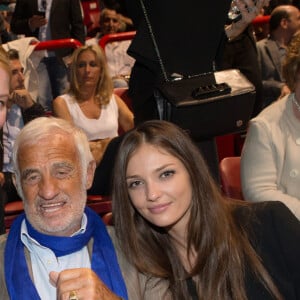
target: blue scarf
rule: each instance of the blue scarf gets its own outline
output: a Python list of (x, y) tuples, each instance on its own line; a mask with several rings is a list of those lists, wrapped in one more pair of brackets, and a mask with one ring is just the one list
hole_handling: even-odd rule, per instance
[(124, 299), (128, 299), (126, 288), (118, 263), (116, 254), (112, 243), (105, 226), (99, 216), (91, 208), (86, 208), (85, 212), (87, 216), (87, 227), (85, 233), (77, 235), (73, 237), (55, 237), (42, 234), (35, 230), (26, 219), (25, 214), (23, 214), (16, 219), (10, 229), (5, 249), (4, 260), (6, 285), (11, 300), (15, 300), (19, 299), (26, 300), (36, 300), (40, 299), (37, 291), (30, 277), (27, 266), (24, 250), (24, 246), (20, 238), (22, 221), (25, 219), (28, 227), (28, 233), (42, 245), (47, 247), (54, 251), (57, 256), (61, 256), (69, 254), (79, 250), (85, 246), (92, 237), (94, 238), (92, 258), (91, 259), (91, 267), (108, 288), (116, 294)]

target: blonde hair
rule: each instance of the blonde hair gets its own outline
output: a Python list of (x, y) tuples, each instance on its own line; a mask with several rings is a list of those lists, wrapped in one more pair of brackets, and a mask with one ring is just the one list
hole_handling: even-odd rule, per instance
[(69, 92), (73, 94), (78, 101), (81, 97), (81, 88), (78, 80), (77, 73), (78, 61), (79, 57), (82, 53), (86, 51), (90, 51), (95, 54), (96, 62), (100, 65), (101, 69), (101, 73), (97, 85), (95, 95), (96, 102), (100, 105), (106, 105), (109, 103), (111, 96), (113, 92), (113, 85), (112, 80), (109, 74), (106, 60), (105, 55), (102, 49), (97, 45), (85, 45), (75, 50), (72, 57), (72, 62), (70, 66), (70, 87)]
[(288, 47), (287, 52), (282, 68), (283, 77), (285, 78), (287, 86), (288, 86), (292, 93), (293, 92), (295, 91), (295, 85), (297, 73), (300, 71), (300, 32), (297, 32), (293, 37), (290, 42)]

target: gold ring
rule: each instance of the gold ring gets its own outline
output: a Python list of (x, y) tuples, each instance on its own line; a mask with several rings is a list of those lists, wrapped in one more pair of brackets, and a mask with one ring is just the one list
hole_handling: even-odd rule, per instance
[(77, 294), (76, 291), (71, 291), (69, 296), (69, 300), (78, 300)]

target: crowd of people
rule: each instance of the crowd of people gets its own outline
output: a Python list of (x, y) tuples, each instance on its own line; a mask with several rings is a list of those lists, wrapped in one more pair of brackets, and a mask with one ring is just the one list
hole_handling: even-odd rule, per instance
[[(173, 300), (208, 299), (271, 300), (300, 299), (300, 278), (298, 254), (300, 250), (300, 198), (298, 190), (300, 174), (297, 152), (300, 143), (297, 131), (300, 123), (300, 15), (297, 3), (277, 3), (270, 12), (269, 37), (256, 42), (251, 21), (269, 5), (269, 0), (242, 0), (206, 3), (202, 1), (189, 0), (184, 4), (171, 0), (146, 2), (142, 0), (117, 1), (113, 0), (99, 1), (101, 11), (98, 34), (87, 39), (80, 0), (17, 0), (10, 24), (11, 33), (43, 41), (62, 38), (75, 38), (83, 45), (75, 49), (60, 49), (44, 52), (39, 64), (39, 90), (36, 98), (28, 89), (19, 49), (0, 47), (0, 265), (0, 299), (84, 300), (88, 299)], [(159, 120), (155, 92), (157, 84), (174, 73), (180, 76), (191, 76), (230, 68), (238, 68), (256, 88), (255, 101), (241, 156), (241, 175), (244, 200), (228, 199), (223, 195), (218, 179), (218, 160), (214, 136), (195, 141), (188, 131), (168, 121)], [(112, 226), (105, 226), (100, 216), (87, 206), (88, 194), (110, 195), (112, 203)], [(122, 44), (117, 42), (104, 51), (98, 44), (103, 35), (136, 29), (135, 39)], [(17, 198), (22, 200), (24, 209), (7, 231), (4, 224), (4, 204)], [(132, 112), (114, 90), (117, 86), (127, 88), (132, 101)], [(228, 22), (228, 12), (234, 3), (242, 16), (236, 20)], [(208, 18), (217, 18), (208, 31), (202, 32)], [(200, 11), (208, 11), (196, 27), (195, 21)], [(210, 10), (214, 3), (220, 10)]]

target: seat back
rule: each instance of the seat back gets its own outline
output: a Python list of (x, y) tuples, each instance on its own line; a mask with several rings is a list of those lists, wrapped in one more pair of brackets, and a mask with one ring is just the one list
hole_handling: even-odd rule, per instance
[(219, 164), (220, 172), (221, 185), (223, 193), (228, 197), (236, 199), (239, 199), (244, 200), (244, 198), (242, 192), (241, 184), (240, 169), (240, 156), (234, 156), (230, 157), (226, 157), (221, 160)]
[(99, 41), (99, 45), (104, 51), (105, 53), (105, 46), (109, 43), (113, 42), (118, 41), (132, 40), (135, 36), (136, 35), (136, 31), (126, 31), (128, 32), (123, 32), (117, 33), (107, 34), (102, 37)]
[(104, 215), (112, 211), (112, 204), (111, 199), (109, 196), (97, 195), (88, 195), (87, 198), (87, 206), (94, 210), (98, 215), (102, 217)]
[(9, 202), (5, 205), (4, 210), (4, 222), (6, 230), (7, 231), (9, 230), (13, 222), (24, 210), (23, 206), (23, 202), (20, 200), (14, 200), (16, 201)]

